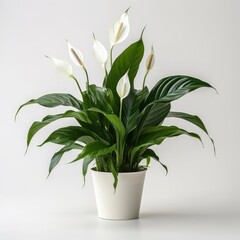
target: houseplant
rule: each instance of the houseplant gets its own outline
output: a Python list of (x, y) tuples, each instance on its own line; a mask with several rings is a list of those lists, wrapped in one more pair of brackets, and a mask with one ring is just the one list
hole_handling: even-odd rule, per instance
[[(49, 175), (58, 163), (66, 151), (79, 150), (79, 154), (70, 163), (82, 160), (82, 172), (85, 179), (89, 164), (95, 163), (92, 171), (98, 208), (98, 215), (103, 218), (112, 219), (128, 219), (138, 217), (145, 174), (151, 159), (157, 160), (168, 172), (167, 167), (160, 161), (157, 154), (149, 147), (160, 144), (166, 139), (184, 134), (202, 141), (199, 135), (174, 126), (164, 126), (163, 121), (168, 117), (181, 118), (194, 124), (208, 134), (205, 126), (199, 117), (185, 113), (171, 111), (171, 102), (190, 92), (202, 87), (212, 87), (211, 85), (199, 79), (190, 76), (178, 75), (166, 77), (157, 82), (150, 91), (145, 83), (148, 75), (154, 64), (154, 52), (153, 47), (146, 60), (146, 70), (143, 80), (142, 88), (138, 90), (134, 88), (134, 81), (144, 54), (143, 32), (138, 40), (127, 48), (113, 61), (113, 51), (115, 46), (125, 40), (129, 33), (128, 9), (127, 9), (115, 23), (109, 34), (110, 44), (110, 68), (107, 69), (108, 54), (104, 46), (94, 37), (94, 55), (102, 65), (104, 72), (103, 86), (97, 86), (90, 82), (86, 66), (81, 52), (74, 47), (67, 41), (68, 49), (71, 60), (86, 73), (86, 84), (85, 91), (73, 74), (72, 66), (65, 61), (47, 56), (55, 65), (60, 72), (74, 81), (79, 89), (79, 98), (67, 93), (53, 93), (31, 100), (20, 106), (17, 113), (25, 106), (35, 104), (50, 108), (60, 106), (72, 107), (68, 111), (54, 115), (48, 115), (40, 121), (34, 122), (29, 129), (27, 137), (27, 149), (34, 135), (44, 127), (57, 120), (64, 118), (74, 118), (78, 125), (65, 127), (55, 130), (40, 146), (51, 142), (62, 146), (60, 150), (53, 155), (49, 168)], [(142, 160), (146, 160), (146, 164), (142, 164)]]

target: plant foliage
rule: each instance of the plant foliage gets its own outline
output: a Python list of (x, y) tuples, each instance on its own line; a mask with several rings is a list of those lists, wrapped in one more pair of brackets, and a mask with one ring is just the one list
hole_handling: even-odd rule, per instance
[[(199, 117), (187, 113), (171, 111), (171, 102), (176, 100), (191, 92), (203, 87), (212, 88), (210, 84), (194, 77), (182, 75), (177, 75), (165, 77), (159, 80), (150, 91), (146, 85), (141, 89), (136, 89), (134, 85), (135, 81), (140, 81), (139, 77), (135, 78), (144, 55), (144, 43), (141, 35), (140, 39), (133, 43), (122, 52), (115, 60), (110, 67), (108, 72), (105, 66), (105, 75), (101, 86), (89, 83), (88, 75), (84, 64), (81, 60), (81, 65), (86, 73), (87, 79), (86, 90), (83, 91), (76, 79), (70, 71), (69, 77), (77, 82), (80, 93), (80, 97), (75, 97), (67, 93), (54, 93), (45, 95), (36, 99), (33, 99), (21, 105), (17, 112), (25, 106), (32, 104), (38, 104), (44, 107), (51, 108), (59, 106), (72, 107), (65, 112), (54, 115), (49, 115), (45, 117), (40, 121), (34, 122), (29, 129), (27, 137), (27, 148), (36, 133), (44, 127), (53, 122), (63, 118), (74, 118), (79, 126), (71, 126), (63, 127), (52, 132), (40, 146), (51, 142), (62, 146), (60, 150), (54, 154), (51, 160), (49, 168), (49, 174), (57, 166), (65, 152), (78, 149), (79, 153), (71, 162), (75, 162), (82, 161), (82, 171), (84, 179), (90, 163), (95, 162), (97, 171), (108, 172), (112, 172), (114, 179), (114, 186), (116, 189), (117, 183), (117, 176), (119, 172), (133, 172), (141, 170), (144, 167), (148, 167), (151, 158), (158, 162), (168, 171), (167, 166), (162, 163), (157, 155), (150, 147), (161, 144), (165, 139), (179, 136), (184, 134), (201, 141), (201, 139), (198, 134), (184, 130), (176, 126), (164, 126), (164, 120), (168, 117), (180, 118), (195, 125), (205, 132), (209, 137), (208, 132), (203, 122)], [(123, 100), (117, 93), (116, 88), (119, 81), (125, 74), (130, 83), (130, 90), (128, 95)], [(142, 166), (141, 161), (146, 158), (146, 165)], [(145, 84), (145, 79), (150, 69), (147, 69), (143, 84)]]

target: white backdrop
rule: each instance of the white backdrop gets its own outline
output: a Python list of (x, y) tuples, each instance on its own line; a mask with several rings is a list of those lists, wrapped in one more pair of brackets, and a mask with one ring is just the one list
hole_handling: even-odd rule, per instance
[[(217, 231), (221, 229), (221, 225), (211, 232), (207, 225), (213, 216), (226, 216), (240, 212), (240, 161), (239, 156), (240, 136), (240, 110), (239, 106), (240, 96), (239, 92), (240, 84), (240, 49), (239, 44), (240, 2), (236, 0), (189, 0), (149, 1), (71, 0), (66, 1), (48, 0), (37, 1), (23, 0), (0, 0), (0, 43), (1, 89), (0, 100), (1, 104), (0, 171), (0, 239), (39, 239), (59, 239), (71, 235), (71, 239), (79, 239), (81, 234), (92, 229), (89, 233), (93, 237), (104, 237), (102, 229), (111, 227), (113, 235), (120, 229), (118, 236), (124, 237), (122, 229), (142, 237), (150, 229), (152, 234), (157, 231), (161, 236), (172, 237), (196, 239), (210, 232), (215, 237)], [(197, 114), (202, 118), (215, 142), (217, 150), (217, 158), (214, 157), (212, 146), (208, 138), (191, 125), (174, 119), (168, 120), (167, 124), (175, 124), (186, 129), (198, 131), (204, 140), (205, 148), (197, 141), (188, 137), (181, 137), (165, 141), (162, 145), (155, 148), (161, 159), (169, 168), (169, 173), (166, 177), (164, 171), (157, 163), (153, 162), (147, 174), (142, 204), (142, 219), (128, 224), (115, 225), (101, 222), (95, 217), (96, 213), (92, 182), (89, 174), (85, 188), (81, 189), (83, 183), (80, 162), (70, 165), (65, 164), (74, 158), (75, 153), (68, 153), (54, 171), (50, 178), (46, 181), (49, 159), (59, 147), (49, 144), (40, 149), (35, 146), (40, 143), (56, 128), (73, 123), (69, 120), (58, 121), (40, 132), (33, 141), (26, 156), (24, 156), (27, 130), (32, 122), (48, 114), (62, 112), (64, 108), (48, 109), (38, 106), (30, 106), (21, 111), (15, 124), (14, 115), (19, 105), (30, 99), (52, 92), (69, 92), (77, 97), (78, 91), (72, 81), (59, 75), (44, 54), (69, 60), (65, 39), (69, 41), (83, 52), (91, 81), (101, 85), (103, 74), (101, 67), (94, 58), (92, 51), (92, 31), (105, 46), (109, 48), (108, 37), (108, 30), (116, 19), (129, 5), (130, 35), (125, 42), (115, 48), (114, 55), (120, 52), (132, 42), (138, 39), (142, 28), (147, 25), (144, 35), (145, 51), (144, 62), (152, 44), (156, 55), (156, 63), (147, 80), (147, 85), (152, 86), (161, 78), (168, 75), (181, 74), (191, 75), (202, 79), (213, 85), (219, 91), (218, 96), (212, 89), (201, 89), (173, 103), (172, 109)], [(198, 222), (193, 220), (195, 215), (204, 217), (204, 228), (198, 229)], [(144, 63), (136, 78), (136, 84), (139, 88), (142, 83)], [(84, 73), (75, 66), (73, 71), (84, 85)], [(233, 231), (234, 224), (229, 222), (229, 228), (218, 239)], [(160, 232), (159, 225), (143, 219), (153, 219), (163, 227)], [(189, 226), (200, 233), (196, 234), (187, 232)], [(175, 223), (175, 233), (169, 226)]]

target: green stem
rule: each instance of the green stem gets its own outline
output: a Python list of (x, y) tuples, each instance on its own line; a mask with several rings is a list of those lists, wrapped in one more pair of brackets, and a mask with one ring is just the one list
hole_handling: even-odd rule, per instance
[(106, 67), (106, 64), (103, 65), (103, 66), (105, 73), (105, 75), (103, 83), (103, 87), (106, 87), (106, 85), (108, 74)]
[(84, 70), (86, 75), (87, 83), (87, 91), (89, 87), (89, 78), (88, 73), (85, 67), (83, 67)]
[(120, 102), (120, 106), (119, 115), (120, 121), (122, 118), (122, 103), (123, 99), (121, 97)]
[(78, 80), (72, 75), (70, 77), (74, 80), (77, 85), (79, 90), (81, 94), (82, 97), (83, 93), (79, 84)]
[[(121, 144), (120, 139), (121, 141), (120, 136), (117, 136), (117, 142), (116, 140), (117, 146), (117, 151), (116, 153), (117, 157), (117, 161), (118, 171), (119, 169), (121, 164), (122, 158), (122, 142)], [(120, 106), (119, 115), (120, 121), (122, 117), (122, 100), (123, 100), (121, 97), (120, 102)]]
[(121, 164), (121, 156), (120, 151), (121, 153), (121, 147), (120, 138), (117, 134), (116, 139), (116, 148), (117, 146), (116, 153), (117, 166), (117, 170), (118, 172)]
[(110, 63), (112, 68), (112, 61), (113, 63), (112, 59), (113, 49), (114, 45), (113, 45), (110, 50)]
[(142, 91), (145, 86), (145, 84), (146, 78), (149, 72), (149, 70), (146, 70), (146, 72), (144, 76), (142, 87)]
[(105, 77), (107, 78), (108, 74), (106, 66), (106, 64), (104, 64)]

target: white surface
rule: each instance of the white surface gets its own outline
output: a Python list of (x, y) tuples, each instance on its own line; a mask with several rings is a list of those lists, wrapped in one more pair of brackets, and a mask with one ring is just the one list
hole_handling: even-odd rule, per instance
[(188, 206), (172, 206), (168, 204), (163, 205), (153, 200), (154, 205), (148, 206), (143, 204), (140, 219), (121, 221), (111, 221), (98, 218), (94, 205), (85, 202), (84, 205), (80, 196), (68, 197), (67, 200), (60, 196), (52, 198), (40, 196), (26, 196), (22, 197), (6, 199), (1, 206), (0, 225), (0, 232), (1, 240), (10, 240), (15, 239), (22, 240), (30, 240), (55, 239), (62, 240), (69, 239), (73, 240), (82, 239), (136, 239), (153, 239), (200, 240), (204, 239), (219, 240), (224, 240), (229, 239), (234, 240), (238, 240), (240, 235), (240, 216), (232, 213), (225, 213), (213, 210), (199, 209), (192, 209)]
[[(231, 239), (239, 239), (239, 222), (236, 216), (240, 211), (240, 161), (239, 156), (240, 110), (239, 106), (240, 72), (239, 64), (240, 48), (239, 42), (240, 2), (236, 0), (189, 0), (149, 1), (75, 0), (62, 1), (56, 0), (31, 1), (27, 0), (0, 0), (0, 23), (1, 35), (0, 40), (1, 92), (0, 96), (1, 108), (0, 128), (1, 132), (0, 143), (0, 240), (31, 239), (78, 239), (122, 237), (127, 238), (133, 237), (159, 239)], [(40, 120), (44, 115), (62, 112), (66, 108), (46, 109), (36, 106), (29, 106), (20, 113), (17, 123), (13, 123), (14, 113), (20, 104), (32, 98), (51, 92), (69, 92), (78, 97), (78, 91), (72, 80), (60, 76), (49, 61), (42, 56), (46, 54), (69, 60), (65, 38), (83, 52), (91, 81), (100, 84), (103, 74), (102, 68), (92, 55), (92, 31), (104, 46), (108, 46), (108, 30), (114, 22), (129, 5), (130, 34), (127, 40), (114, 48), (114, 56), (138, 38), (143, 27), (147, 24), (144, 39), (146, 49), (145, 60), (153, 43), (156, 56), (156, 61), (147, 81), (148, 86), (153, 86), (156, 81), (165, 76), (176, 74), (188, 74), (204, 79), (216, 87), (219, 95), (208, 89), (202, 89), (179, 100), (172, 105), (172, 110), (183, 111), (199, 115), (204, 121), (217, 146), (217, 158), (214, 158), (210, 142), (205, 135), (201, 133), (205, 146), (204, 150), (199, 143), (187, 137), (172, 139), (155, 148), (161, 159), (169, 168), (169, 175), (165, 178), (163, 169), (153, 161), (147, 174), (142, 205), (142, 219), (129, 222), (107, 222), (97, 219), (91, 180), (88, 176), (86, 187), (82, 190), (81, 164), (64, 164), (74, 158), (77, 153), (68, 153), (49, 179), (46, 181), (49, 160), (58, 147), (50, 144), (41, 149), (34, 147), (43, 141), (52, 130), (67, 124), (73, 124), (71, 120), (59, 121), (41, 131), (33, 141), (28, 153), (24, 158), (27, 129), (34, 120)], [(167, 122), (190, 130), (199, 131), (194, 127), (182, 121), (172, 120)], [(84, 87), (84, 73), (74, 65), (74, 71)], [(136, 79), (136, 86), (141, 87), (144, 68), (144, 63)]]

